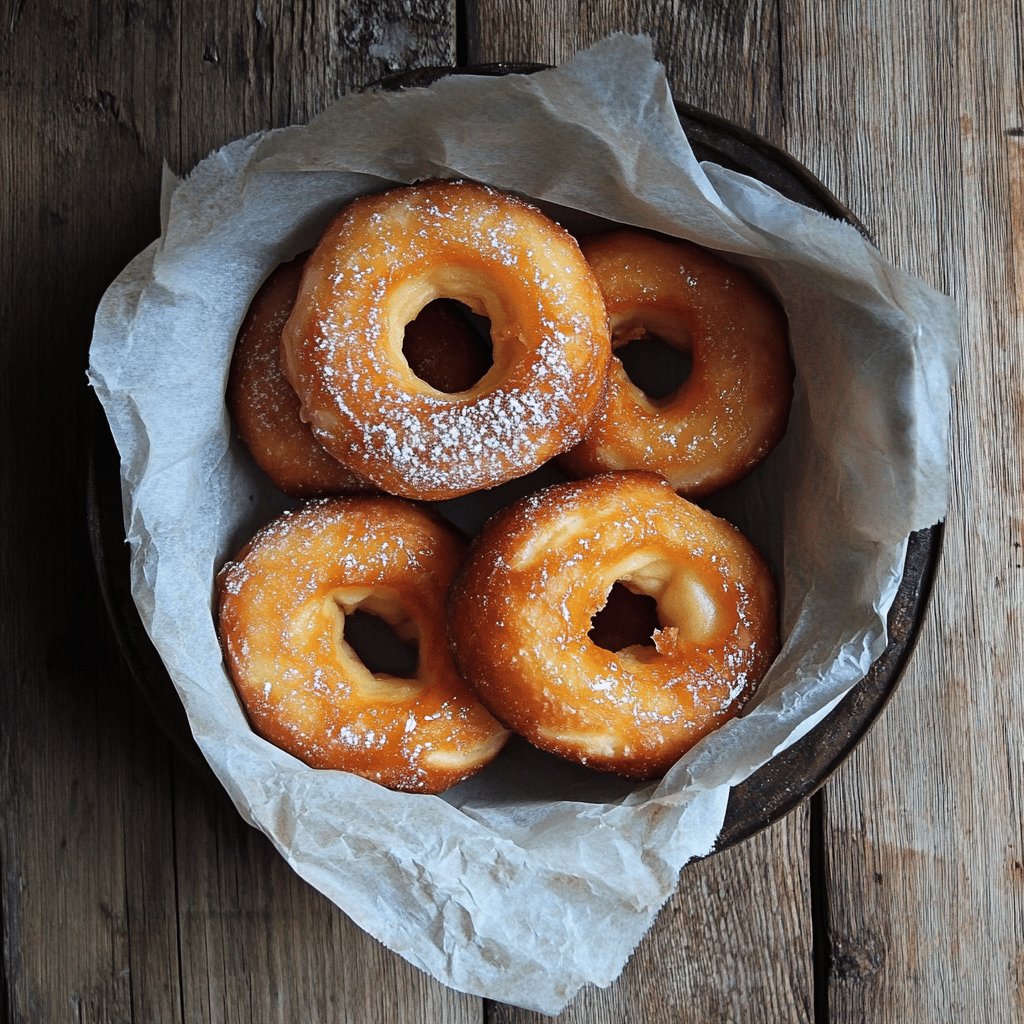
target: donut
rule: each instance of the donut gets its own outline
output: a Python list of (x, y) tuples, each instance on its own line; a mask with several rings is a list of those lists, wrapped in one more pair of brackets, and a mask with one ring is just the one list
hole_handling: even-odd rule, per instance
[(292, 496), (303, 497), (364, 491), (373, 489), (324, 450), (300, 416), (300, 402), (280, 369), (280, 342), (282, 329), (293, 307), (306, 258), (304, 254), (274, 270), (253, 298), (235, 342), (225, 399), (237, 431), (258, 465), (279, 489)]
[[(282, 329), (295, 303), (308, 251), (274, 270), (252, 300), (236, 341), (228, 381), (226, 400), (237, 430), (258, 465), (279, 489), (292, 496), (303, 497), (362, 492), (374, 489), (327, 453), (300, 417), (300, 402), (280, 369), (280, 343)], [(457, 392), (471, 386), (487, 370), (487, 359), (473, 330), (451, 305), (441, 300), (428, 304), (406, 328), (403, 352), (413, 371), (443, 392)]]
[[(260, 736), (315, 768), (345, 770), (399, 790), (438, 793), (481, 770), (499, 751), (508, 735), (458, 676), (446, 639), (445, 602), (447, 589), (467, 547), (461, 537), (430, 512), (386, 495), (319, 499), (266, 525), (217, 576), (218, 628), (226, 666), (253, 728)], [(346, 619), (358, 610), (384, 620), (399, 638), (418, 644), (418, 666), (411, 678), (371, 671), (350, 646)]]
[(603, 291), (611, 325), (613, 349), (651, 334), (691, 354), (693, 367), (683, 384), (665, 398), (651, 399), (631, 381), (619, 359), (612, 360), (606, 406), (596, 418), (586, 438), (560, 461), (573, 476), (625, 469), (643, 469), (663, 475), (679, 493), (690, 498), (706, 495), (740, 479), (766, 457), (785, 432), (791, 400), (793, 375), (786, 319), (777, 302), (748, 273), (695, 244), (625, 228), (584, 239), (580, 245)]
[[(677, 495), (664, 479), (644, 472), (615, 472), (553, 486), (522, 499), (490, 519), (477, 539), (450, 592), (449, 633), (459, 670), (498, 719), (539, 748), (597, 769), (640, 780), (662, 775), (689, 747), (740, 711), (778, 652), (776, 593), (773, 577), (762, 557), (735, 528)], [(593, 641), (593, 623), (616, 584), (655, 599), (660, 626), (648, 641), (611, 652)]]
[[(596, 282), (572, 237), (527, 202), (475, 183), (434, 181), (355, 199), (329, 225), (306, 267), (299, 294), (282, 336), (283, 368), (319, 441), (340, 461), (384, 491), (420, 500), (442, 500), (493, 486), (529, 472), (580, 441), (602, 397), (611, 350), (604, 305)], [(426, 304), (439, 297), (457, 300), (490, 321), (494, 363), (481, 379), (462, 392), (444, 393), (416, 376), (402, 352), (404, 328)]]

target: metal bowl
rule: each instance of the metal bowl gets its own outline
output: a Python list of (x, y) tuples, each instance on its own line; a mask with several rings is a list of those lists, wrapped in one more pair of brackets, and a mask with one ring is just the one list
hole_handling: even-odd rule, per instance
[[(868, 674), (819, 725), (732, 790), (723, 829), (714, 852), (729, 848), (774, 823), (819, 789), (863, 738), (895, 690), (920, 630), (941, 547), (942, 527), (937, 525), (910, 535), (902, 582), (889, 615), (889, 643)], [(192, 737), (185, 712), (162, 663), (140, 621), (130, 591), (129, 557), (124, 535), (117, 453), (101, 416), (97, 410), (91, 454), (87, 501), (91, 546), (104, 601), (121, 650), (133, 678), (178, 750), (196, 769), (214, 779)], [(679, 101), (675, 104), (680, 122), (698, 159), (717, 163), (763, 181), (788, 198), (851, 224), (868, 237), (861, 223), (814, 175), (788, 154), (743, 127)], [(398, 89), (425, 85), (451, 74), (497, 76), (512, 73), (532, 73), (546, 67), (538, 64), (493, 64), (462, 68), (441, 67), (420, 69), (377, 82), (369, 88)]]

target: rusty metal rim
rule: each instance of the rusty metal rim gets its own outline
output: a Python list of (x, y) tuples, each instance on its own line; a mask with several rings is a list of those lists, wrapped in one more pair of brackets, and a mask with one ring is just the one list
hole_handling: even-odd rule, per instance
[[(889, 617), (889, 645), (867, 674), (827, 718), (804, 737), (732, 790), (722, 832), (714, 852), (723, 851), (778, 821), (819, 789), (862, 740), (896, 689), (923, 622), (942, 543), (942, 524), (910, 535), (903, 578)], [(97, 409), (91, 445), (87, 495), (87, 516), (92, 552), (107, 613), (132, 678), (177, 749), (195, 769), (217, 783), (193, 739), (184, 710), (165, 669), (140, 620), (130, 593), (128, 558), (121, 515), (120, 483), (116, 450)], [(779, 189), (785, 195), (851, 224), (869, 239), (863, 224), (805, 166), (764, 138), (732, 122), (676, 100), (680, 122), (698, 156), (738, 169)], [(542, 71), (547, 64), (489, 64), (467, 67), (429, 67), (390, 77), (367, 87), (391, 90), (424, 86), (450, 74), (489, 76)]]

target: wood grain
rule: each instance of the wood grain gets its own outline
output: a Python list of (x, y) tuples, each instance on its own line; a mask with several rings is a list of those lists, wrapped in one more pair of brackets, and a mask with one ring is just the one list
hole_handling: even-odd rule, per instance
[(161, 161), (185, 171), (211, 147), (245, 133), (309, 116), (346, 89), (406, 64), (449, 62), (454, 56), (454, 10), (450, 2), (202, 4), (147, 5), (125, 0), (111, 4), (8, 3), (0, 18), (0, 235), (5, 242), (0, 285), (4, 387), (0, 396), (5, 484), (0, 490), (0, 649), (4, 660), (0, 736), (0, 884), (3, 952), (0, 1021), (393, 1021), (400, 1004), (404, 1021), (479, 1021), (482, 1006), (431, 981), (377, 944), (293, 875), (264, 839), (244, 826), (227, 800), (174, 756), (125, 676), (104, 620), (85, 541), (84, 492), (90, 403), (83, 378), (93, 313), (107, 282), (157, 233)]
[(264, 837), (245, 825), (227, 800), (179, 772), (175, 774), (176, 878), (183, 1021), (233, 1023), (319, 1021), (341, 1024), (380, 1022), (478, 1024), (482, 1015), (481, 1002), (441, 986), (359, 930), (327, 900), (297, 877)]
[(1024, 244), (1020, 199), (1021, 146), (1013, 130), (1024, 122), (1020, 75), (1024, 7), (1016, 3), (920, 5), (915, 18), (886, 4), (794, 3), (783, 20), (784, 100), (789, 147), (863, 216), (886, 256), (956, 297), (962, 314), (963, 364), (953, 411), (953, 498), (932, 609), (908, 675), (880, 724), (829, 787), (825, 797), (833, 953), (828, 998), (831, 1022), (1006, 1022), (1024, 1020), (1024, 875), (1021, 832), (1022, 724), (1018, 694), (1022, 652), (1021, 487), (1022, 376), (1019, 355), (1024, 337), (1019, 273)]
[(611, 0), (581, 0), (577, 4), (559, 0), (545, 5), (542, 18), (529, 0), (465, 0), (468, 62), (509, 61), (535, 61), (554, 64), (570, 59), (575, 53), (614, 32), (641, 33), (652, 37), (656, 56), (665, 66), (676, 98), (739, 123), (781, 146), (785, 144), (779, 51), (779, 5), (773, 0), (730, 0), (712, 4), (691, 0), (646, 0), (625, 4)]
[[(124, 674), (103, 619), (84, 540), (83, 497), (89, 398), (82, 383), (93, 310), (108, 281), (156, 233), (161, 160), (183, 172), (212, 147), (250, 131), (306, 119), (350, 87), (403, 68), (451, 61), (455, 55), (455, 0), (276, 0), (148, 4), (9, 0), (0, 10), (0, 342), (0, 455), (7, 475), (0, 494), (0, 911), (2, 922), (0, 1021), (440, 1021), (467, 1024), (485, 1015), (482, 1002), (451, 993), (392, 956), (293, 875), (265, 841), (171, 751)], [(698, 0), (557, 0), (542, 7), (519, 0), (460, 0), (465, 59), (561, 61), (613, 30), (650, 32), (677, 96), (750, 127), (791, 150), (864, 219), (886, 256), (956, 296), (963, 314), (964, 366), (954, 399), (953, 502), (933, 607), (906, 680), (879, 725), (826, 791), (823, 816), (831, 960), (826, 998), (814, 1001), (809, 815), (803, 809), (749, 844), (684, 872), (681, 886), (615, 986), (582, 994), (562, 1021), (655, 1021), (1008, 1022), (1024, 1019), (1024, 739), (1017, 674), (1024, 657), (1022, 483), (1024, 284), (1024, 0), (983, 4)], [(500, 1004), (486, 1004), (487, 1019), (515, 1024), (542, 1019)]]
[(181, 9), (181, 139), (178, 153), (181, 169), (187, 169), (214, 147), (253, 131), (306, 121), (346, 92), (407, 67), (453, 63), (455, 58), (455, 0), (368, 0), (255, 4), (194, 0)]
[[(122, 119), (114, 96), (124, 88), (124, 66), (105, 64), (94, 22), (53, 5), (14, 5), (0, 27), (4, 71), (0, 77), (0, 166), (5, 186), (0, 195), (0, 235), (5, 241), (2, 279), (4, 380), (13, 384), (0, 392), (0, 435), (5, 439), (0, 589), (3, 657), (0, 876), (2, 880), (6, 1009), (11, 1020), (130, 1020), (135, 984), (149, 992), (139, 1005), (162, 1013), (176, 1005), (175, 942), (172, 876), (160, 867), (172, 845), (166, 746), (130, 695), (100, 614), (83, 534), (85, 359), (92, 312), (108, 277), (156, 230), (156, 202), (146, 203), (160, 162), (146, 168), (138, 137)], [(164, 86), (177, 63), (173, 48), (149, 53), (153, 105), (174, 106), (173, 89)], [(154, 150), (168, 141), (149, 125)], [(147, 965), (135, 978), (130, 968), (143, 954)], [(88, 52), (81, 40), (92, 40), (98, 52)]]
[[(813, 1019), (814, 997), (809, 858), (809, 814), (805, 807), (763, 835), (721, 856), (683, 870), (680, 886), (635, 954), (621, 979), (605, 991), (587, 990), (556, 1020), (574, 1024), (603, 1024), (607, 1022), (742, 1020), (756, 1007), (758, 1021), (796, 1022)], [(657, 57), (666, 65), (674, 96), (737, 121), (784, 145), (775, 4), (715, 5), (646, 3), (627, 5), (591, 3), (549, 5), (545, 19), (528, 18), (524, 5), (501, 0), (471, 0), (467, 5), (470, 61), (519, 60), (558, 63), (613, 31), (651, 32)], [(488, 1003), (488, 1019), (501, 1024), (534, 1024), (545, 1018), (504, 1005)]]
[(760, 1024), (797, 1024), (814, 1020), (808, 919), (810, 912), (806, 804), (788, 818), (742, 845), (683, 870), (679, 888), (662, 910), (651, 932), (644, 938), (620, 978), (607, 989), (585, 988), (563, 1013), (553, 1018), (497, 1003), (486, 1003), (488, 1024), (646, 1024), (665, 1021), (676, 1024), (755, 1020)]

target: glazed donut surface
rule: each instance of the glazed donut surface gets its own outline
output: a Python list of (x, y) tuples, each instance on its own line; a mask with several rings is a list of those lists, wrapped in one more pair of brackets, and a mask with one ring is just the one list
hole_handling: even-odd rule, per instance
[[(449, 526), (423, 510), (399, 500), (382, 496), (324, 499), (282, 516), (263, 528), (218, 575), (219, 631), (226, 664), (252, 725), (261, 736), (315, 768), (340, 769), (358, 774), (394, 789), (438, 793), (480, 770), (498, 753), (508, 735), (459, 678), (446, 641), (444, 609), (448, 585), (464, 553), (465, 543)], [(370, 672), (345, 639), (345, 615), (359, 609), (384, 619), (401, 639), (418, 642), (418, 666), (413, 679)]]
[(277, 487), (288, 494), (299, 497), (365, 491), (373, 489), (326, 452), (300, 417), (300, 402), (280, 369), (280, 342), (282, 329), (293, 308), (306, 258), (304, 254), (274, 270), (254, 297), (241, 327), (233, 354), (226, 395), (228, 407), (239, 434), (257, 463)]
[[(367, 492), (375, 489), (328, 454), (301, 418), (299, 400), (280, 368), (280, 344), (282, 329), (294, 306), (308, 252), (276, 268), (254, 297), (236, 341), (225, 398), (239, 434), (260, 467), (282, 492), (298, 497)], [(471, 386), (487, 367), (473, 330), (448, 304), (433, 301), (406, 327), (403, 351), (411, 368), (440, 390), (455, 393)]]
[[(609, 473), (547, 488), (500, 512), (484, 527), (451, 591), (450, 635), (461, 672), (496, 716), (539, 748), (599, 769), (642, 780), (664, 773), (693, 743), (738, 713), (778, 651), (775, 583), (763, 559), (735, 528), (676, 495), (666, 481), (644, 472)], [(653, 646), (634, 645), (614, 653), (596, 645), (589, 636), (594, 616), (602, 609), (615, 582), (656, 599), (661, 629), (653, 634)]]
[(674, 393), (658, 401), (647, 397), (629, 378), (619, 360), (612, 359), (606, 407), (596, 418), (586, 438), (561, 460), (566, 470), (578, 476), (610, 470), (643, 469), (663, 475), (679, 493), (691, 497), (708, 494), (740, 479), (762, 461), (785, 433), (792, 393), (792, 372), (786, 320), (776, 301), (746, 272), (697, 245), (625, 228), (584, 239), (580, 244), (601, 286), (610, 318), (614, 349), (651, 333), (692, 355), (691, 374)]
[[(282, 350), (285, 371), (319, 440), (336, 458), (385, 491), (425, 500), (440, 500), (487, 488), (525, 474), (581, 439), (602, 396), (611, 349), (600, 289), (572, 237), (527, 203), (475, 183), (437, 181), (355, 199), (330, 224), (307, 265), (296, 306), (285, 327)], [(454, 298), (490, 320), (494, 364), (480, 380), (460, 393), (443, 393), (416, 376), (402, 353), (404, 328), (425, 305), (438, 298)]]

